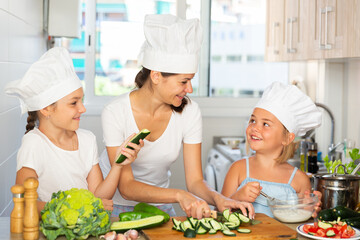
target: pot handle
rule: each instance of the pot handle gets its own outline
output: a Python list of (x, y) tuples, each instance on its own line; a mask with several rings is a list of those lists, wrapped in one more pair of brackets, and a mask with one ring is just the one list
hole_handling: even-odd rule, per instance
[(344, 170), (344, 174), (338, 174), (340, 175), (348, 174), (346, 170), (346, 168), (344, 164), (341, 164), (337, 165), (334, 169), (334, 173), (333, 174), (335, 177), (338, 173), (337, 172), (338, 168), (341, 166), (342, 166)]

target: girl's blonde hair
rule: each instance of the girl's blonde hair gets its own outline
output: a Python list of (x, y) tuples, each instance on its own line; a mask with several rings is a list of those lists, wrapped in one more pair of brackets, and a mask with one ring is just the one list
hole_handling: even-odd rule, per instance
[[(292, 141), (291, 143), (283, 147), (283, 149), (279, 157), (275, 159), (276, 162), (281, 163), (285, 162), (289, 159), (293, 157), (296, 150), (297, 150), (299, 143), (297, 142)], [(246, 149), (247, 155), (249, 155), (250, 149), (250, 147), (248, 142), (246, 139)], [(284, 125), (284, 137), (287, 138), (290, 133), (285, 127)]]

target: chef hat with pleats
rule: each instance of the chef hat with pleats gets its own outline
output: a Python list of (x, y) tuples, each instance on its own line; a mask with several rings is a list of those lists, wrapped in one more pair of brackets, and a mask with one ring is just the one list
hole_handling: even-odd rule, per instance
[(197, 72), (201, 46), (203, 37), (202, 34), (202, 29), (198, 19), (192, 19), (184, 20), (169, 14), (163, 14), (161, 15), (146, 15), (144, 22), (144, 33), (146, 39), (140, 51), (138, 58), (138, 63), (144, 67), (151, 70), (170, 73), (188, 74)]
[(260, 100), (254, 108), (261, 108), (266, 110), (273, 114), (286, 128), (289, 132), (293, 133), (297, 136), (302, 136), (306, 134), (306, 132), (321, 125), (322, 114), (311, 99), (300, 90), (300, 89), (293, 85), (287, 85), (279, 82), (275, 82), (266, 88)]
[(41, 57), (38, 61), (32, 64), (22, 79), (9, 82), (5, 88), (5, 93), (11, 96), (15, 96), (20, 99), (21, 107), (21, 114), (25, 113), (29, 111), (35, 111), (40, 110), (48, 106), (76, 90), (82, 87), (81, 82), (75, 72), (71, 58), (68, 50), (62, 47), (56, 47), (49, 50), (44, 54)]

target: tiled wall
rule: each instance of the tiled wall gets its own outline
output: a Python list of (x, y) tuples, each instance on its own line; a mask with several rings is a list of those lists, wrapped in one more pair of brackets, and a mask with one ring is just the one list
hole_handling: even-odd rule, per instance
[(10, 188), (15, 183), (16, 165), (16, 157), (17, 151), (21, 143), (21, 139), (25, 130), (26, 114), (23, 116), (20, 115), (19, 103), (17, 99), (8, 97), (4, 93), (4, 87), (8, 82), (22, 77), (32, 62), (36, 61), (45, 51), (46, 47), (43, 34), (43, 0), (0, 0), (0, 216), (9, 216), (12, 209), (12, 199)]

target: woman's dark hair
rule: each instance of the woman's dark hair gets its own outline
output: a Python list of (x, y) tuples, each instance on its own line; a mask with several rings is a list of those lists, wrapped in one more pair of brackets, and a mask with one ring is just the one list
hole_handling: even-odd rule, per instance
[[(149, 78), (151, 70), (147, 69), (148, 68), (143, 67), (136, 76), (135, 79), (135, 83), (137, 88), (141, 88)], [(185, 106), (190, 100), (186, 95), (182, 100), (182, 102), (180, 106), (176, 107), (172, 105), (171, 106), (172, 110), (176, 112), (181, 113), (183, 110)], [(160, 73), (163, 77), (167, 77), (175, 75), (177, 75), (176, 73), (172, 73), (160, 72)]]
[(28, 112), (27, 122), (26, 129), (25, 135), (26, 134), (33, 129), (34, 129), (34, 128), (36, 124), (37, 119), (38, 121), (37, 111), (30, 111), (32, 112)]

